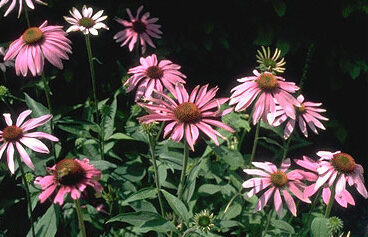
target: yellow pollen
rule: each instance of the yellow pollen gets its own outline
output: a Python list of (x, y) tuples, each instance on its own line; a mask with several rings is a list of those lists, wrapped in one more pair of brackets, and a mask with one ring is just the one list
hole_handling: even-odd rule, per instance
[(277, 171), (272, 174), (271, 175), (271, 182), (274, 186), (279, 187), (283, 187), (288, 181), (288, 179), (285, 173), (281, 171)]
[(201, 113), (199, 109), (194, 103), (188, 102), (184, 102), (178, 106), (174, 112), (175, 117), (181, 122), (184, 123), (194, 123), (198, 121), (201, 117)]
[(5, 128), (4, 128), (2, 136), (5, 141), (11, 142), (19, 140), (23, 135), (23, 131), (22, 129), (18, 127), (13, 125), (14, 126), (9, 126)]
[(339, 153), (334, 155), (331, 161), (332, 166), (337, 170), (340, 172), (345, 173), (349, 173), (354, 171), (355, 165), (355, 161), (351, 155), (344, 153)]
[(30, 28), (29, 28), (24, 32), (22, 37), (23, 37), (24, 42), (28, 44), (32, 44), (36, 43), (42, 39), (43, 37), (43, 32), (37, 27), (32, 27)]
[(297, 111), (297, 112), (302, 113), (306, 112), (305, 111), (305, 105), (303, 104), (302, 103), (300, 107), (295, 107)]
[(259, 86), (260, 87), (264, 90), (265, 90), (269, 91), (274, 89), (278, 87), (278, 81), (276, 77), (276, 76), (271, 73), (267, 72), (264, 73), (263, 73), (257, 78), (257, 82)]
[(85, 176), (85, 172), (84, 170), (78, 162), (73, 159), (69, 158), (65, 158), (57, 163), (55, 170), (56, 168), (55, 175), (56, 175), (58, 180), (61, 184), (68, 185), (74, 185), (80, 182)]
[(146, 69), (146, 76), (153, 79), (161, 79), (163, 75), (163, 72), (161, 68), (157, 66), (151, 66)]

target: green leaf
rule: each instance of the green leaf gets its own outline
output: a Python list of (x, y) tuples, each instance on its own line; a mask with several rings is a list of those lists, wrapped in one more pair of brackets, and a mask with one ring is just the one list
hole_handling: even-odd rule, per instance
[(34, 100), (26, 93), (24, 93), (25, 95), (26, 105), (27, 103), (28, 108), (32, 110), (32, 113), (34, 117), (39, 117), (43, 115), (49, 114), (50, 113), (47, 107), (46, 107), (40, 103)]
[(124, 166), (122, 166), (116, 169), (110, 176), (118, 180), (127, 180), (133, 182), (137, 182), (141, 180), (142, 180), (146, 173), (145, 168), (142, 164), (143, 163), (135, 161), (130, 161), (125, 163)]
[(278, 15), (279, 16), (281, 17), (285, 15), (286, 9), (286, 5), (284, 1), (282, 0), (273, 0), (273, 6), (275, 11)]
[(118, 167), (114, 164), (110, 162), (103, 160), (91, 160), (90, 163), (92, 165), (96, 168), (102, 171), (104, 171), (112, 168), (116, 168)]
[(212, 195), (220, 191), (221, 191), (222, 186), (218, 185), (210, 184), (203, 184), (203, 185), (199, 187), (198, 192), (201, 193), (205, 193), (211, 195)]
[(183, 202), (173, 195), (164, 190), (160, 190), (163, 194), (168, 203), (175, 213), (183, 220), (187, 223), (189, 222), (189, 220), (192, 216), (188, 211), (186, 207)]
[(144, 188), (131, 195), (122, 202), (121, 205), (128, 205), (129, 202), (151, 198), (155, 198), (157, 194), (157, 189), (155, 188)]
[(231, 127), (239, 132), (240, 131), (243, 129), (245, 129), (248, 133), (251, 129), (249, 122), (246, 118), (244, 114), (240, 113), (232, 112), (222, 117), (222, 121)]
[(312, 220), (311, 228), (312, 236), (315, 237), (329, 237), (330, 233), (328, 226), (329, 221), (327, 218), (323, 217), (317, 217)]
[[(54, 205), (51, 205), (43, 216), (40, 218), (35, 226), (35, 233), (37, 237), (54, 237), (57, 231), (58, 222), (58, 218), (55, 212), (55, 208), (58, 208)], [(32, 235), (32, 231), (30, 230), (27, 235), (27, 237), (31, 237)]]
[(232, 150), (224, 146), (216, 146), (216, 145), (212, 143), (208, 143), (209, 145), (219, 158), (225, 162), (230, 165), (230, 170), (235, 170), (241, 167), (244, 167), (245, 164), (244, 159), (242, 155), (239, 151), (235, 150)]
[(114, 124), (115, 117), (117, 108), (117, 98), (118, 97), (114, 96), (114, 99), (110, 106), (103, 106), (102, 115), (102, 119), (101, 123), (103, 127), (104, 136), (104, 140), (107, 140), (113, 133), (115, 129)]
[(282, 220), (278, 220), (274, 219), (270, 221), (272, 222), (271, 223), (275, 228), (287, 233), (294, 234), (295, 232), (294, 228), (288, 223)]
[(121, 132), (117, 133), (116, 133), (107, 138), (106, 140), (112, 139), (121, 140), (135, 140), (134, 138), (130, 137), (130, 136), (123, 133), (119, 133)]

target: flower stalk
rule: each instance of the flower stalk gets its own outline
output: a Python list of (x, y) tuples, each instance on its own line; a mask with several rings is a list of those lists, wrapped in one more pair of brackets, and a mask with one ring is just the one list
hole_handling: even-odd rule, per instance
[(254, 141), (251, 154), (249, 165), (250, 164), (253, 162), (256, 151), (258, 140), (260, 126), (260, 122), (258, 122), (256, 126), (255, 135)]
[(79, 225), (82, 237), (86, 237), (87, 236), (86, 233), (84, 222), (83, 216), (81, 211), (81, 207), (80, 204), (79, 199), (75, 199), (74, 202), (77, 214)]
[(179, 200), (183, 199), (182, 198), (183, 189), (185, 181), (185, 177), (187, 166), (189, 154), (189, 147), (185, 139), (184, 142), (184, 146), (183, 161), (183, 165), (181, 174), (180, 181), (178, 188), (177, 195)]
[(335, 183), (331, 186), (330, 187), (331, 193), (328, 205), (327, 206), (325, 213), (325, 217), (328, 218), (329, 218), (330, 214), (333, 204), (335, 196), (335, 192), (337, 180), (339, 179), (339, 174), (338, 176), (334, 182)]

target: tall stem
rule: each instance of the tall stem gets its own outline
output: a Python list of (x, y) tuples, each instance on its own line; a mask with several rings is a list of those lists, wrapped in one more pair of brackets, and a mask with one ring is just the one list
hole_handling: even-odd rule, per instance
[(30, 193), (28, 183), (26, 179), (24, 170), (19, 157), (18, 155), (15, 155), (16, 158), (20, 169), (26, 192), (27, 201), (28, 205), (28, 209), (29, 213), (28, 213), (31, 224), (32, 236), (34, 237), (36, 236), (35, 233), (33, 220), (32, 213), (32, 205), (30, 197)]
[[(88, 57), (90, 69), (91, 79), (93, 98), (93, 113), (96, 117), (95, 121), (98, 125), (100, 120), (100, 115), (98, 109), (98, 103), (96, 91), (96, 86), (95, 73), (93, 61), (93, 57), (89, 34), (85, 34), (85, 39)], [(99, 134), (99, 144), (101, 159), (104, 160), (104, 140), (103, 142), (104, 136), (104, 132), (103, 127), (102, 127)]]
[(86, 237), (87, 236), (86, 233), (84, 222), (83, 216), (81, 211), (81, 207), (80, 204), (79, 199), (74, 200), (74, 202), (75, 205), (78, 218), (79, 225), (82, 236), (82, 237)]
[[(317, 193), (313, 201), (312, 202), (310, 209), (308, 213), (308, 214), (304, 227), (305, 228), (307, 227), (311, 217), (311, 213), (312, 213), (317, 203), (317, 202), (320, 198), (322, 190), (322, 188), (320, 188)], [(309, 229), (307, 229), (303, 231), (302, 234), (303, 237), (306, 236), (307, 236)]]
[(334, 184), (331, 187), (330, 185), (331, 194), (328, 205), (325, 212), (325, 217), (328, 218), (329, 218), (332, 206), (334, 201), (335, 195), (336, 181), (337, 181), (339, 177), (338, 176), (335, 180)]
[(273, 211), (273, 209), (269, 210), (269, 213), (267, 218), (267, 222), (265, 228), (265, 230), (262, 236), (263, 237), (265, 237), (269, 227), (271, 218)]
[(30, 29), (30, 22), (28, 12), (26, 5), (24, 8), (25, 16), (28, 29), (29, 27)]
[(253, 145), (252, 150), (251, 156), (250, 159), (250, 164), (253, 161), (256, 151), (258, 140), (260, 126), (260, 122), (258, 122), (256, 126), (255, 136)]
[(245, 136), (247, 132), (248, 131), (244, 128), (241, 135), (238, 145), (238, 151), (241, 151), (241, 149)]
[(282, 165), (282, 163), (285, 159), (286, 158), (289, 147), (292, 137), (289, 137), (285, 143), (284, 142), (284, 146), (283, 153), (281, 163)]
[(152, 136), (150, 134), (149, 136), (149, 144), (150, 152), (152, 160), (153, 166), (154, 166), (155, 180), (158, 196), (159, 203), (161, 212), (161, 215), (164, 216), (164, 212), (162, 198), (160, 190), (161, 188), (159, 180), (158, 171), (158, 169), (155, 157), (154, 148), (154, 140)]
[(301, 92), (304, 85), (304, 83), (307, 77), (307, 73), (309, 69), (310, 63), (314, 50), (314, 43), (311, 43), (308, 48), (308, 49), (305, 62), (302, 73), (301, 79), (298, 86), (300, 88), (297, 94), (299, 95)]
[(189, 147), (185, 139), (184, 140), (184, 150), (183, 161), (183, 165), (181, 174), (180, 181), (177, 193), (178, 199), (181, 200), (183, 191), (183, 189), (185, 181), (185, 177), (187, 166), (188, 159), (189, 155)]
[[(41, 76), (44, 87), (45, 94), (49, 111), (51, 115), (53, 113), (53, 109), (52, 107), (50, 93), (51, 95), (51, 90), (48, 83), (47, 78), (46, 78), (44, 73), (43, 72)], [(52, 142), (52, 149), (54, 158), (54, 162), (56, 165), (56, 153), (55, 146)], [(51, 119), (50, 122), (50, 130), (53, 135), (53, 119)]]

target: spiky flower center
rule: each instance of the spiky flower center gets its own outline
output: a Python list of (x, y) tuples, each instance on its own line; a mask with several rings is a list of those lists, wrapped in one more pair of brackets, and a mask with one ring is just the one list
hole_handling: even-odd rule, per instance
[(135, 21), (132, 24), (132, 28), (135, 32), (140, 34), (146, 31), (146, 24), (139, 20)]
[(343, 173), (349, 173), (353, 171), (354, 171), (355, 165), (355, 161), (351, 155), (344, 153), (339, 153), (334, 155), (331, 161), (332, 166), (338, 171), (342, 172)]
[(43, 37), (43, 32), (37, 27), (33, 27), (29, 28), (24, 32), (22, 37), (23, 37), (24, 42), (28, 44), (33, 44), (39, 42)]
[(281, 171), (277, 171), (272, 174), (271, 175), (271, 182), (274, 186), (279, 187), (283, 187), (288, 181), (288, 179), (285, 173)]
[(60, 183), (64, 185), (69, 185), (69, 186), (78, 184), (81, 181), (85, 178), (85, 172), (81, 165), (76, 161), (73, 159), (69, 158), (65, 158), (56, 164), (55, 173), (59, 182)]
[(23, 130), (20, 128), (14, 125), (13, 126), (9, 126), (5, 128), (4, 128), (2, 136), (5, 141), (10, 142), (18, 141), (23, 135)]
[(208, 227), (211, 223), (211, 220), (209, 216), (205, 215), (202, 215), (198, 217), (198, 225), (204, 228)]
[(163, 75), (163, 71), (160, 67), (156, 66), (151, 66), (146, 69), (146, 76), (153, 79), (161, 79)]
[(278, 87), (278, 81), (276, 77), (276, 76), (271, 73), (267, 72), (266, 72), (264, 73), (263, 73), (258, 77), (257, 82), (260, 88), (261, 87), (263, 90), (270, 91)]
[(201, 113), (199, 108), (193, 103), (189, 102), (184, 102), (178, 106), (174, 112), (175, 117), (181, 122), (184, 123), (194, 123), (198, 121), (201, 117)]
[(80, 26), (84, 26), (86, 28), (90, 28), (94, 26), (95, 25), (95, 21), (91, 18), (87, 17), (82, 17), (78, 22), (78, 23)]
[(305, 111), (305, 105), (303, 104), (302, 103), (300, 107), (295, 107), (297, 112), (300, 113), (304, 113)]

